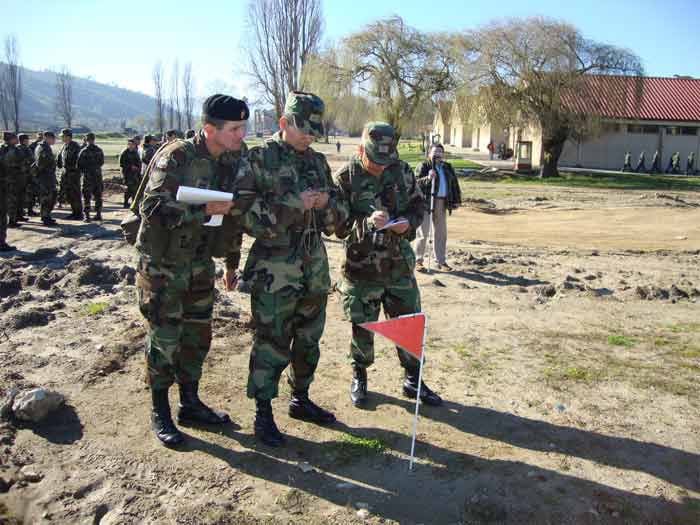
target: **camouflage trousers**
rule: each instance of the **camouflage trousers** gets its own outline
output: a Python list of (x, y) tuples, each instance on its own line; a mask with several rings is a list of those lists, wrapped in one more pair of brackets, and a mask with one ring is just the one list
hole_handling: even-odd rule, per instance
[(195, 382), (201, 378), (203, 363), (210, 348), (212, 336), (212, 314), (213, 310), (215, 269), (213, 259), (195, 260), (188, 265), (175, 269), (156, 266), (141, 258), (139, 262), (136, 283), (139, 308), (147, 323), (147, 331), (145, 351), (147, 367), (147, 382), (153, 390), (167, 389), (175, 382), (179, 384)]
[(78, 215), (82, 215), (83, 208), (82, 208), (80, 179), (81, 177), (80, 172), (76, 170), (69, 171), (64, 171), (61, 178), (59, 196), (59, 202), (67, 202), (70, 206), (73, 214)]
[(100, 213), (102, 209), (103, 179), (102, 175), (101, 171), (83, 172), (82, 193), (84, 205), (84, 210), (88, 213), (91, 209), (91, 199), (94, 198), (95, 204), (95, 209), (96, 213)]
[(124, 195), (124, 200), (126, 204), (130, 199), (134, 198), (138, 189), (141, 179), (140, 173), (124, 173), (123, 176), (126, 188)]
[(7, 214), (10, 221), (15, 222), (18, 217), (22, 216), (24, 207), (25, 178), (23, 174), (12, 174), (7, 181)]
[(25, 186), (25, 205), (27, 210), (32, 210), (34, 207), (37, 201), (39, 193), (39, 187), (36, 176), (29, 175), (27, 178), (27, 182)]
[(37, 180), (39, 192), (40, 213), (43, 220), (51, 217), (51, 213), (55, 207), (57, 195), (56, 188), (56, 177), (54, 173), (37, 175)]
[[(417, 283), (413, 275), (404, 275), (388, 283), (364, 281), (352, 281), (344, 277), (340, 285), (343, 307), (345, 316), (352, 324), (352, 337), (350, 345), (351, 354), (354, 364), (366, 368), (374, 363), (374, 334), (357, 325), (367, 322), (377, 321), (382, 305), (386, 317), (391, 318), (421, 311), (420, 295)], [(419, 361), (412, 355), (397, 347), (398, 356), (402, 367), (410, 371), (416, 371), (419, 367)]]
[(255, 322), (255, 334), (250, 358), (247, 391), (248, 398), (271, 399), (278, 397), (278, 385), (282, 373), (291, 361), (291, 366), (288, 372), (288, 382), (294, 391), (306, 391), (312, 382), (320, 355), (319, 342), (325, 326), (327, 298), (327, 293), (310, 295), (303, 290), (295, 290), (290, 287), (285, 287), (275, 292), (267, 292), (254, 286), (251, 296), (251, 309)]

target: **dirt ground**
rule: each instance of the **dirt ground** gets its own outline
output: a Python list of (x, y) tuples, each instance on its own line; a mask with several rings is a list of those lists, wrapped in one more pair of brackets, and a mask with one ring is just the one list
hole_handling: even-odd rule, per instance
[[(203, 399), (229, 411), (235, 423), (220, 432), (186, 428), (187, 445), (178, 450), (166, 450), (150, 435), (148, 391), (143, 382), (143, 325), (135, 304), (132, 248), (122, 242), (117, 227), (123, 214), (118, 193), (108, 197), (104, 223), (86, 225), (62, 220), (68, 210), (56, 211), (60, 229), (45, 229), (36, 219), (9, 234), (21, 251), (0, 259), (0, 388), (44, 386), (66, 394), (69, 404), (41, 425), (2, 424), (0, 428), (0, 523), (119, 524), (403, 523), (408, 524), (525, 523), (700, 523), (700, 195), (511, 186), (483, 181), (465, 184), (468, 205), (449, 218), (449, 258), (453, 273), (418, 274), (424, 309), (430, 318), (425, 381), (447, 400), (442, 408), (422, 407), (414, 472), (408, 471), (413, 405), (400, 395), (401, 372), (393, 348), (378, 340), (376, 364), (369, 371), (371, 402), (367, 410), (353, 409), (349, 401), (348, 323), (343, 320), (338, 294), (331, 295), (320, 366), (311, 393), (316, 402), (336, 412), (339, 422), (328, 429), (292, 420), (285, 414), (289, 390), (285, 382), (274, 405), (277, 421), (290, 440), (285, 448), (273, 449), (257, 444), (252, 435), (253, 404), (244, 394), (251, 337), (248, 295), (219, 291), (214, 318), (215, 335), (202, 383)], [(332, 239), (327, 242), (334, 280), (338, 277), (343, 245)]]

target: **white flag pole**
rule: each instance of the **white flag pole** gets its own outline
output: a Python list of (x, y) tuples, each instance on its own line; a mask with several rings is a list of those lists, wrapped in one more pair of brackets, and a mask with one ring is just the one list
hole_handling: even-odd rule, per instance
[(422, 377), (425, 349), (425, 343), (427, 336), (428, 320), (424, 313), (420, 313), (424, 318), (424, 331), (421, 346), (421, 355), (420, 359), (418, 383), (417, 392), (416, 403), (413, 426), (413, 431), (410, 458), (409, 469), (411, 472), (413, 468), (415, 445), (417, 434), (417, 426), (420, 402), (420, 397), (422, 382)]

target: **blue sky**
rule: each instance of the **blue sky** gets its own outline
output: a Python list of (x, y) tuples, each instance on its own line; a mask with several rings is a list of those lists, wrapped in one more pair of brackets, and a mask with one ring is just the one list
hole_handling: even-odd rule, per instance
[[(151, 72), (155, 61), (162, 60), (169, 74), (173, 60), (193, 63), (197, 94), (202, 97), (215, 90), (226, 90), (235, 95), (244, 96), (250, 82), (244, 74), (240, 38), (246, 27), (246, 0), (151, 0), (130, 2), (99, 0), (0, 0), (0, 37), (10, 34), (17, 35), (23, 65), (33, 69), (56, 69), (65, 64), (76, 74), (151, 94)], [(695, 0), (610, 0), (606, 1), (552, 0), (529, 1), (501, 0), (497, 2), (444, 0), (436, 2), (402, 0), (324, 0), (326, 39), (337, 40), (378, 18), (398, 13), (411, 25), (427, 31), (472, 29), (497, 18), (544, 15), (565, 20), (579, 27), (586, 37), (631, 49), (641, 56), (648, 75), (665, 76), (682, 74), (700, 77), (700, 38), (697, 23), (700, 4)]]

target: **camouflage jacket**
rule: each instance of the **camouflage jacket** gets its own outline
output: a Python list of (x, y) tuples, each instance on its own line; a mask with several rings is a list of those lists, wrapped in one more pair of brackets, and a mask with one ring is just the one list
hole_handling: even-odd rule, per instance
[(1, 158), (6, 180), (13, 180), (22, 175), (22, 156), (17, 146), (6, 144), (2, 146), (2, 153), (0, 153)]
[(31, 150), (32, 154), (33, 156), (37, 147), (41, 142), (42, 141), (36, 140), (29, 144), (29, 149)]
[(55, 156), (50, 145), (44, 141), (38, 144), (35, 150), (33, 167), (35, 167), (37, 176), (41, 177), (50, 176), (55, 176), (57, 164)]
[(6, 174), (4, 166), (4, 157), (6, 152), (9, 146), (4, 144), (0, 146), (0, 184), (4, 187), (0, 188), (2, 191), (2, 195), (0, 195), (0, 198), (5, 199), (5, 194), (4, 186), (6, 183)]
[(29, 146), (20, 144), (17, 148), (21, 161), (21, 172), (25, 177), (30, 175), (31, 171), (31, 166), (33, 162), (33, 154)]
[[(338, 199), (338, 191), (331, 178), (330, 169), (324, 156), (310, 148), (302, 153), (297, 152), (277, 134), (262, 146), (251, 149), (249, 159), (255, 178), (255, 186), (258, 196), (243, 220), (245, 231), (256, 239), (252, 247), (246, 263), (244, 278), (271, 293), (287, 288), (312, 294), (326, 294), (331, 286), (326, 250), (321, 239), (321, 233), (333, 234), (337, 224), (346, 220), (348, 212), (345, 203)], [(310, 188), (328, 192), (330, 196), (328, 206), (322, 210), (305, 210), (300, 194)]]
[[(236, 269), (239, 263), (241, 238), (240, 217), (250, 206), (254, 197), (252, 174), (243, 151), (236, 154), (227, 153), (216, 159), (209, 154), (204, 135), (202, 131), (190, 140), (176, 140), (159, 150), (145, 176), (148, 180), (139, 208), (142, 220), (135, 247), (143, 259), (152, 264), (176, 270), (188, 265), (195, 259), (207, 259), (213, 256), (226, 258), (227, 268)], [(202, 225), (209, 219), (205, 215), (203, 205), (189, 205), (175, 200), (179, 185), (230, 192), (239, 197), (221, 227), (207, 227)]]
[(104, 155), (102, 149), (94, 144), (89, 144), (80, 150), (77, 161), (78, 168), (84, 173), (100, 173), (104, 162)]
[(149, 145), (148, 146), (144, 146), (142, 151), (141, 158), (143, 165), (148, 166), (148, 165), (158, 149), (158, 146)]
[[(421, 225), (425, 211), (425, 200), (422, 192), (417, 184), (410, 166), (403, 161), (399, 161), (387, 167), (379, 178), (371, 175), (364, 170), (359, 159), (355, 158), (337, 172), (333, 178), (340, 189), (342, 199), (349, 203), (350, 217), (335, 230), (338, 237), (345, 238), (345, 258), (342, 269), (344, 275), (351, 280), (382, 281), (391, 280), (399, 276), (412, 273), (415, 265), (415, 256), (409, 242), (415, 238), (416, 229)], [(392, 219), (403, 217), (408, 220), (410, 227), (405, 233), (399, 235), (388, 230), (376, 231), (368, 219), (375, 210), (386, 211)]]
[(56, 168), (62, 168), (67, 172), (78, 171), (78, 156), (80, 151), (80, 147), (77, 142), (71, 140), (71, 141), (63, 145), (58, 155), (56, 162)]
[(130, 150), (126, 147), (121, 153), (119, 157), (119, 163), (123, 176), (132, 175), (140, 175), (142, 162), (137, 150)]

